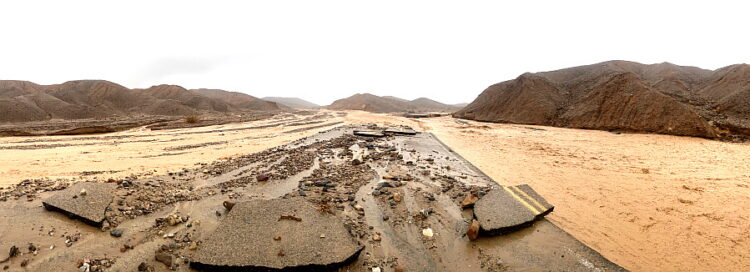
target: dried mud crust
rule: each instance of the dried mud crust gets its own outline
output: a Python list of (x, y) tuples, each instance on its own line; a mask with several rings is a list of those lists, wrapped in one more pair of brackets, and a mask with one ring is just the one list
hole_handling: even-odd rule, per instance
[[(206, 238), (214, 232), (232, 207), (246, 201), (276, 199), (280, 198), (311, 203), (315, 211), (339, 219), (356, 242), (364, 246), (358, 257), (345, 260), (340, 271), (370, 271), (375, 268), (391, 271), (397, 268), (407, 271), (504, 271), (492, 269), (505, 266), (515, 269), (540, 268), (559, 261), (557, 256), (534, 257), (549, 261), (524, 266), (525, 259), (505, 256), (501, 265), (491, 257), (503, 252), (502, 243), (491, 242), (496, 238), (486, 237), (473, 244), (464, 234), (473, 216), (470, 210), (461, 210), (459, 203), (469, 194), (483, 196), (494, 184), (483, 175), (477, 173), (428, 134), (376, 138), (353, 136), (354, 127), (340, 127), (275, 148), (252, 154), (221, 160), (161, 176), (136, 179), (109, 180), (115, 185), (114, 199), (107, 210), (101, 230), (80, 227), (80, 241), (70, 245), (70, 254), (57, 258), (59, 252), (48, 250), (30, 258), (29, 270), (34, 271), (53, 265), (74, 269), (79, 260), (109, 258), (113, 265), (106, 271), (163, 271), (168, 270), (191, 271), (191, 256), (203, 246)], [(6, 206), (0, 201), (0, 215), (21, 203), (31, 209), (38, 199), (23, 200), (25, 191), (43, 198), (52, 193), (43, 191), (63, 189), (48, 181), (39, 183), (42, 191), (37, 191), (32, 182), (13, 191)], [(56, 226), (61, 229), (75, 221), (53, 219), (51, 213), (33, 214), (24, 224), (33, 225), (40, 224)], [(8, 242), (19, 244), (23, 242), (48, 243), (48, 236), (29, 236), (20, 227)], [(550, 245), (522, 245), (518, 254), (531, 254), (524, 246), (544, 251)], [(570, 236), (554, 246), (578, 245)], [(320, 233), (302, 232), (301, 236), (325, 239)], [(295, 263), (294, 256), (282, 254), (278, 258), (290, 258), (282, 263)], [(577, 262), (566, 260), (565, 267), (575, 270)], [(593, 261), (594, 265), (607, 267), (603, 261)], [(233, 272), (242, 268), (229, 267)]]

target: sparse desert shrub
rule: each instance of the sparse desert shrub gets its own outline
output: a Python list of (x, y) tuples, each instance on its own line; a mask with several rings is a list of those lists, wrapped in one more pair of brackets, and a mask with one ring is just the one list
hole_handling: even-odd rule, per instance
[(200, 121), (199, 117), (195, 115), (185, 116), (185, 122), (191, 124), (192, 124), (196, 123)]

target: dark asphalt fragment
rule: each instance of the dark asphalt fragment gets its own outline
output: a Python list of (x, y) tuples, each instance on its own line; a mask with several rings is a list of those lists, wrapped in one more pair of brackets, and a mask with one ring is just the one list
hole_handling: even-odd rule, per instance
[(100, 227), (105, 217), (105, 211), (112, 201), (114, 196), (115, 184), (108, 183), (81, 182), (73, 186), (54, 195), (43, 202), (44, 207), (48, 210), (53, 211), (58, 211), (91, 225)]
[(482, 231), (488, 234), (494, 235), (506, 233), (522, 228), (531, 224), (552, 211), (554, 207), (548, 203), (531, 188), (527, 185), (519, 185), (517, 186), (503, 186), (492, 190), (474, 204), (474, 214), (481, 227)]
[[(355, 259), (363, 248), (351, 235), (338, 217), (318, 211), (308, 202), (300, 198), (284, 199), (259, 200), (237, 203), (233, 209), (220, 224), (215, 231), (208, 236), (192, 258), (191, 267), (207, 271), (225, 270), (230, 271), (314, 271), (318, 270), (329, 271)], [(292, 214), (305, 220), (298, 221), (292, 217), (288, 220), (279, 220)], [(274, 237), (285, 237), (275, 241)]]

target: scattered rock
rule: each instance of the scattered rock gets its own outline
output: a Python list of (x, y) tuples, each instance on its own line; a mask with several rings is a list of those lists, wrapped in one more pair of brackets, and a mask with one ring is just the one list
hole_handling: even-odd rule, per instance
[(461, 208), (465, 209), (466, 208), (473, 207), (475, 203), (479, 200), (478, 196), (472, 193), (466, 196), (461, 203)]
[(279, 221), (284, 219), (298, 221), (298, 222), (303, 220), (299, 217), (294, 215), (281, 215), (278, 220)]
[(110, 235), (114, 237), (121, 237), (124, 231), (124, 230), (120, 228), (117, 228), (110, 231)]
[(263, 182), (268, 181), (270, 177), (268, 176), (270, 175), (264, 174), (260, 174), (256, 176), (256, 180), (259, 182)]
[(400, 202), (402, 201), (402, 197), (400, 193), (396, 192), (397, 193), (393, 193), (393, 200), (396, 202)]
[(174, 264), (174, 256), (171, 254), (167, 252), (163, 251), (160, 251), (155, 254), (155, 260), (162, 263), (166, 265), (167, 267), (172, 268)]
[(430, 228), (426, 228), (422, 230), (423, 237), (424, 236), (428, 238), (432, 238), (434, 234), (432, 229)]
[(235, 204), (237, 204), (233, 201), (230, 201), (228, 200), (223, 202), (223, 206), (228, 210), (226, 211), (231, 211)]
[(394, 269), (395, 272), (404, 272), (405, 270), (405, 269), (402, 263), (401, 262), (397, 262), (397, 263)]
[(466, 233), (467, 237), (472, 241), (476, 240), (479, 236), (480, 227), (479, 222), (475, 219), (473, 219), (469, 226), (469, 227)]

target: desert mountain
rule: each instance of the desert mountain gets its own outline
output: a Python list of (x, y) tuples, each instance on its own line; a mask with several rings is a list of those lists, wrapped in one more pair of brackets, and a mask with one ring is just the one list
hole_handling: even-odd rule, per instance
[(232, 106), (233, 108), (243, 110), (258, 110), (267, 111), (280, 110), (281, 108), (276, 102), (268, 101), (254, 97), (244, 93), (227, 91), (218, 89), (194, 89), (193, 91), (203, 96), (222, 101)]
[(268, 101), (277, 102), (275, 103), (281, 104), (294, 109), (316, 109), (320, 108), (320, 105), (315, 104), (311, 102), (298, 98), (292, 97), (264, 97), (261, 99)]
[(350, 97), (334, 101), (331, 105), (325, 107), (334, 110), (361, 110), (380, 113), (399, 112), (452, 112), (460, 108), (441, 103), (427, 98), (419, 98), (411, 101), (394, 97), (386, 96), (382, 97), (366, 93), (361, 94), (356, 94)]
[(453, 115), (457, 117), (482, 121), (518, 123), (578, 128), (648, 132), (712, 138), (733, 135), (748, 135), (750, 124), (750, 65), (734, 65), (713, 71), (692, 67), (664, 63), (648, 65), (624, 61), (610, 61), (602, 63), (547, 72), (524, 74), (515, 79), (495, 84), (489, 87), (470, 104)]
[(205, 95), (198, 91), (190, 91), (176, 85), (160, 85), (145, 89), (138, 89), (132, 90), (112, 82), (101, 80), (80, 80), (51, 85), (41, 85), (25, 81), (0, 80), (0, 122), (17, 122), (46, 120), (55, 118), (64, 119), (103, 118), (118, 116), (159, 115), (170, 115), (175, 116), (195, 114), (203, 111), (220, 112), (239, 110), (280, 110), (274, 102), (263, 101), (248, 95), (244, 101), (255, 101), (240, 104), (239, 106), (221, 99)]

